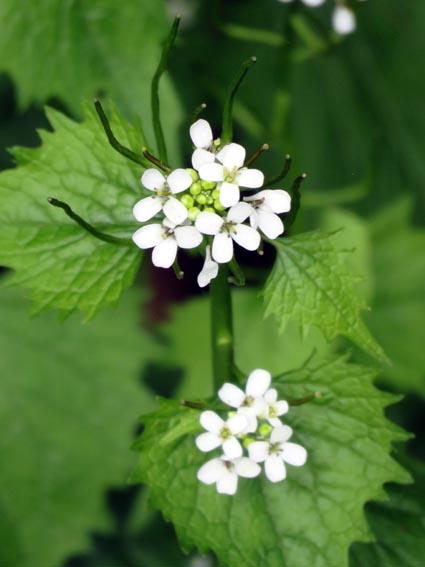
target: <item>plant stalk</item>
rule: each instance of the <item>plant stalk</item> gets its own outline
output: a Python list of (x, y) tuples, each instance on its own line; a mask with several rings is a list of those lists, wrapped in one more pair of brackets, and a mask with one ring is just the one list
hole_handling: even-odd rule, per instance
[(217, 277), (210, 283), (211, 311), (211, 330), (212, 358), (214, 385), (216, 391), (227, 381), (232, 380), (234, 373), (234, 351), (233, 328), (231, 293), (230, 286), (228, 280), (229, 271), (227, 265), (221, 265)]

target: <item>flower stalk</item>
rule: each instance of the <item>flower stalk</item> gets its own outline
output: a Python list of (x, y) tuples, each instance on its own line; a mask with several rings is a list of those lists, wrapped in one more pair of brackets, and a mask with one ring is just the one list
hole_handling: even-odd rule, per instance
[(215, 389), (217, 390), (227, 381), (232, 378), (234, 371), (234, 350), (233, 327), (232, 307), (230, 286), (228, 280), (229, 271), (226, 265), (221, 265), (217, 277), (210, 283), (211, 313), (210, 317), (211, 323), (211, 333), (213, 376)]

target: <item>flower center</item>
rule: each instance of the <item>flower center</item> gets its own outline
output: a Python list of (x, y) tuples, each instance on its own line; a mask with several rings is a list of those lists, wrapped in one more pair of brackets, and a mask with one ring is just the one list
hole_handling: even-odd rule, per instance
[(278, 443), (274, 443), (269, 445), (269, 453), (272, 454), (279, 454), (281, 451), (281, 445)]
[(224, 175), (224, 181), (229, 183), (233, 183), (239, 177), (240, 173), (240, 171), (235, 167), (231, 168), (230, 170), (224, 167), (223, 169)]
[(224, 440), (229, 439), (232, 435), (232, 434), (229, 428), (226, 425), (221, 429), (220, 434), (220, 438)]
[(269, 417), (271, 417), (273, 418), (277, 417), (277, 408), (274, 406), (270, 405), (269, 408)]

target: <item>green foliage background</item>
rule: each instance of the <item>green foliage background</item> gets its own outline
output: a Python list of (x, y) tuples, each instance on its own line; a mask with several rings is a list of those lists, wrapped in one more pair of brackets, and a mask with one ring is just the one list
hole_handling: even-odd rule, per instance
[[(154, 408), (154, 394), (199, 397), (212, 393), (206, 299), (193, 299), (172, 307), (173, 300), (195, 294), (189, 276), (182, 282), (143, 263), (134, 289), (125, 293), (116, 311), (109, 306), (93, 321), (82, 326), (80, 312), (61, 324), (52, 312), (30, 320), (28, 312), (56, 308), (64, 318), (79, 310), (88, 318), (117, 300), (134, 279), (141, 259), (139, 252), (94, 247), (91, 239), (45, 202), (49, 195), (68, 200), (106, 231), (127, 235), (134, 229), (129, 208), (141, 193), (138, 168), (124, 161), (109, 148), (91, 110), (83, 110), (93, 96), (104, 96), (117, 133), (134, 151), (153, 143), (149, 102), (150, 81), (174, 12), (183, 13), (181, 31), (161, 88), (162, 116), (173, 165), (191, 157), (187, 131), (193, 109), (201, 102), (209, 104), (205, 114), (218, 132), (225, 90), (241, 61), (255, 54), (259, 60), (246, 79), (235, 106), (235, 138), (252, 150), (265, 141), (272, 146), (260, 165), (271, 175), (280, 170), (285, 152), (294, 156), (293, 172), (308, 172), (302, 195), (302, 210), (291, 230), (291, 246), (281, 251), (271, 276), (272, 251), (254, 265), (242, 257), (251, 290), (235, 294), (236, 358), (245, 369), (261, 365), (277, 373), (301, 367), (312, 351), (329, 358), (349, 345), (356, 364), (378, 365), (367, 354), (383, 359), (378, 342), (392, 362), (382, 367), (377, 382), (381, 388), (405, 397), (386, 411), (391, 418), (417, 436), (395, 455), (416, 482), (410, 486), (388, 485), (389, 502), (367, 503), (366, 516), (377, 542), (350, 545), (350, 567), (417, 567), (423, 563), (425, 534), (424, 475), (425, 317), (425, 125), (423, 68), (425, 5), (421, 0), (379, 2), (371, 0), (358, 6), (358, 32), (340, 41), (329, 35), (330, 0), (325, 8), (312, 11), (297, 3), (287, 7), (275, 0), (177, 1), (142, 0), (77, 2), (0, 0), (0, 165), (0, 264), (4, 264), (0, 292), (0, 410), (2, 461), (0, 473), (0, 564), (10, 567), (193, 567), (200, 558), (195, 551), (187, 557), (179, 549), (173, 528), (149, 507), (146, 488), (128, 488), (127, 481), (137, 460), (128, 449), (138, 433), (138, 417)], [(274, 290), (281, 270), (290, 280), (298, 250), (310, 244), (300, 232), (334, 233), (332, 249), (321, 248), (321, 262), (343, 282), (347, 269), (364, 276), (355, 282), (355, 297), (341, 295), (328, 338), (342, 335), (330, 346), (323, 337), (322, 310), (330, 309), (319, 299), (315, 318), (305, 308), (292, 322), (289, 307), (294, 297), (285, 292), (275, 305), (265, 294), (269, 310), (278, 316), (265, 319), (259, 289), (269, 277), (266, 289)], [(380, 482), (407, 479), (401, 472), (375, 473)], [(365, 489), (362, 502), (378, 496), (378, 487)], [(357, 509), (352, 521), (356, 540), (364, 527), (357, 525)], [(367, 304), (372, 308), (361, 315), (372, 335), (362, 325), (359, 309)], [(54, 129), (56, 133), (35, 134), (35, 128)], [(188, 259), (187, 274), (199, 267)], [(203, 565), (215, 565), (215, 558), (207, 556)], [(4, 148), (20, 145), (9, 155)], [(106, 272), (96, 278), (100, 264)], [(304, 337), (296, 326), (302, 320)], [(14, 282), (23, 289), (7, 289)]]

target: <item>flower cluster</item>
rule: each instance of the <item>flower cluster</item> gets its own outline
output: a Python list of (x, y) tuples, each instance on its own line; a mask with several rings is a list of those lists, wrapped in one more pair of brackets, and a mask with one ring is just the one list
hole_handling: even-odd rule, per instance
[[(264, 175), (260, 170), (246, 167), (246, 148), (236, 143), (229, 143), (222, 147), (219, 139), (214, 140), (211, 128), (207, 121), (199, 119), (190, 127), (190, 136), (194, 146), (192, 157), (192, 168), (174, 170), (164, 174), (153, 168), (146, 170), (141, 179), (142, 185), (154, 194), (137, 202), (132, 211), (137, 221), (144, 223), (158, 216), (160, 221), (143, 226), (134, 233), (133, 240), (140, 249), (153, 248), (152, 259), (154, 266), (170, 268), (176, 260), (178, 248), (190, 249), (198, 247), (206, 237), (207, 241), (204, 266), (198, 277), (200, 287), (206, 286), (217, 276), (219, 264), (229, 262), (233, 257), (234, 242), (250, 251), (258, 250), (261, 241), (260, 230), (268, 239), (275, 239), (284, 232), (284, 226), (278, 215), (289, 211), (291, 203), (289, 194), (281, 189), (264, 189), (252, 195), (252, 190), (261, 188), (264, 183)], [(251, 194), (241, 199), (241, 190), (251, 190)]]
[[(332, 16), (332, 25), (335, 32), (341, 35), (346, 35), (352, 33), (356, 28), (356, 18), (354, 13), (350, 8), (348, 4), (345, 0), (336, 0), (336, 4)], [(324, 4), (326, 0), (302, 0), (303, 4), (310, 7), (316, 7)], [(279, 0), (280, 2), (289, 3), (294, 0)]]
[[(289, 409), (288, 402), (278, 399), (277, 390), (270, 388), (271, 376), (267, 370), (256, 369), (249, 375), (245, 391), (230, 383), (224, 384), (217, 394), (221, 400), (232, 408), (225, 421), (216, 413), (210, 410), (201, 413), (200, 422), (206, 432), (199, 435), (196, 439), (196, 445), (202, 452), (209, 452), (221, 447), (222, 455), (207, 462), (198, 471), (198, 479), (207, 485), (216, 484), (217, 492), (232, 495), (237, 491), (238, 477), (255, 478), (262, 472), (259, 463), (264, 463), (264, 471), (267, 478), (273, 483), (286, 479), (286, 470), (285, 463), (295, 466), (301, 466), (305, 464), (308, 452), (301, 446), (289, 441), (293, 432), (289, 426), (282, 423), (280, 417), (287, 413)], [(249, 455), (244, 454), (244, 449)]]

